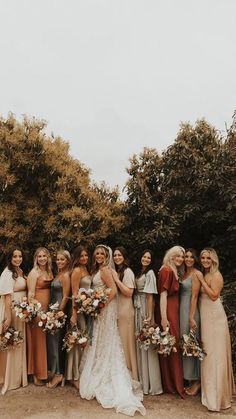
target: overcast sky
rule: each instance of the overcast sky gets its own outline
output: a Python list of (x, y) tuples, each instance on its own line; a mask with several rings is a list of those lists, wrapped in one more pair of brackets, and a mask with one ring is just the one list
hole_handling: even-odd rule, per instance
[(195, 122), (199, 118), (203, 117), (224, 132), (226, 123), (230, 126), (232, 113), (236, 107), (236, 0), (36, 0), (0, 0), (0, 114), (5, 118), (10, 110), (19, 119), (24, 114), (47, 120), (49, 133), (53, 132), (70, 142), (72, 155), (91, 169), (91, 178), (99, 182), (103, 180), (110, 186), (118, 185), (122, 188), (127, 177), (125, 170), (129, 163), (129, 157), (142, 151), (144, 146), (157, 148), (160, 152), (174, 141), (181, 121)]

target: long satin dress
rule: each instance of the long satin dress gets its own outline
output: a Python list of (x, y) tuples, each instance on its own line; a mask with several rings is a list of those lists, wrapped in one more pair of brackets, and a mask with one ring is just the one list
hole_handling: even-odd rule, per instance
[[(163, 391), (161, 379), (161, 375), (159, 362), (159, 358), (158, 354), (153, 351), (152, 344), (147, 351), (144, 348), (140, 348), (137, 343), (137, 356), (139, 379), (143, 387), (144, 394), (149, 394), (154, 395), (161, 394)], [(144, 274), (136, 280), (136, 289), (134, 298), (135, 314), (135, 328), (137, 333), (139, 333), (143, 326), (143, 322), (147, 317), (147, 294), (153, 294), (154, 297), (157, 293), (156, 282), (156, 278), (153, 270), (149, 270), (146, 275)]]
[[(12, 310), (12, 319), (11, 324), (16, 330), (20, 330), (22, 333), (24, 341), (15, 349), (4, 352), (0, 352), (0, 384), (4, 384), (1, 390), (2, 394), (5, 394), (7, 390), (10, 390), (18, 388), (22, 386), (24, 387), (28, 385), (27, 378), (27, 371), (26, 348), (26, 328), (25, 323), (16, 316), (14, 310)], [(4, 313), (5, 309), (4, 296), (7, 294), (11, 294), (14, 301), (18, 302), (22, 300), (22, 297), (26, 296), (26, 279), (20, 276), (14, 279), (10, 270), (6, 268), (1, 275), (0, 284), (0, 293), (1, 297), (0, 302), (0, 306), (4, 307), (4, 312), (2, 309), (2, 321), (5, 317)]]
[[(121, 340), (125, 356), (127, 368), (130, 370), (131, 376), (133, 380), (138, 381), (137, 357), (136, 353), (135, 330), (135, 324), (134, 309), (132, 297), (127, 297), (119, 291), (118, 294), (118, 327)], [(126, 268), (124, 272), (124, 276), (122, 282), (126, 286), (131, 289), (135, 289), (135, 280), (133, 272), (130, 268)]]
[[(180, 335), (182, 338), (183, 334), (189, 334), (190, 330), (189, 319), (189, 315), (191, 302), (192, 292), (192, 278), (188, 276), (180, 285)], [(200, 380), (200, 361), (195, 357), (182, 356), (183, 366), (183, 371), (184, 379), (192, 381), (193, 380)], [(197, 305), (195, 315), (195, 320), (197, 325), (197, 329), (196, 334), (199, 339), (200, 325), (200, 318), (199, 311)]]
[[(79, 368), (81, 359), (83, 352), (78, 344), (71, 349), (71, 351), (67, 354), (66, 363), (66, 367), (65, 378), (68, 380), (75, 380), (75, 381), (79, 380), (80, 376)], [(91, 285), (91, 279), (90, 275), (85, 275), (80, 281), (80, 288), (90, 289)], [(77, 320), (77, 325), (79, 329), (85, 330), (86, 328), (86, 323), (85, 318), (83, 314), (79, 314)]]
[[(165, 393), (178, 393), (184, 399), (184, 394), (183, 371), (181, 351), (179, 347), (180, 332), (179, 323), (179, 283), (170, 267), (163, 267), (159, 272), (157, 284), (158, 291), (160, 295), (163, 291), (167, 291), (167, 318), (170, 323), (170, 333), (175, 336), (177, 351), (176, 353), (172, 352), (170, 355), (165, 357), (161, 355), (159, 356), (160, 363), (163, 387)], [(156, 321), (159, 325), (161, 324), (160, 303), (158, 300), (155, 311)]]
[[(51, 374), (64, 374), (65, 368), (65, 352), (62, 348), (63, 344), (63, 340), (65, 333), (65, 326), (57, 331), (54, 335), (50, 334), (47, 335), (48, 359), (48, 369)], [(51, 295), (50, 304), (61, 303), (63, 296), (63, 289), (62, 284), (59, 278), (55, 278), (51, 284)]]
[[(35, 375), (38, 379), (43, 380), (47, 379), (48, 375), (47, 355), (46, 334), (41, 328), (37, 326), (37, 318), (32, 324), (27, 327), (27, 342), (28, 364), (28, 375)], [(35, 291), (35, 299), (39, 301), (42, 305), (42, 309), (45, 313), (48, 309), (50, 298), (50, 291), (51, 281), (45, 280), (44, 275), (40, 273), (37, 279)]]
[(201, 364), (201, 398), (202, 404), (212, 411), (218, 411), (229, 408), (231, 406), (232, 394), (235, 390), (234, 385), (231, 356), (231, 345), (227, 318), (222, 304), (220, 298), (213, 302), (204, 291), (203, 286), (201, 289), (200, 305), (201, 327), (201, 336), (203, 344), (207, 354)]

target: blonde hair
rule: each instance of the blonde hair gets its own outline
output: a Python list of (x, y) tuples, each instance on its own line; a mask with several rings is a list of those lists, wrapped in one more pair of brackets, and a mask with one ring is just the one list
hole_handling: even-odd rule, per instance
[(178, 273), (177, 268), (173, 261), (173, 258), (180, 252), (182, 252), (184, 256), (185, 252), (185, 250), (183, 247), (179, 246), (173, 246), (173, 247), (166, 251), (163, 261), (163, 264), (161, 268), (163, 267), (167, 267), (171, 268), (175, 275), (178, 280)]
[(200, 254), (200, 261), (201, 263), (201, 258), (203, 253), (208, 253), (210, 257), (212, 262), (212, 266), (210, 268), (209, 272), (212, 274), (218, 271), (219, 271), (219, 259), (217, 254), (215, 250), (216, 249), (210, 248), (206, 248), (202, 250)]
[(97, 249), (102, 249), (105, 257), (105, 262), (104, 260), (103, 266), (108, 266), (110, 262), (110, 255), (109, 248), (105, 245), (97, 245), (94, 251), (92, 259), (92, 270), (91, 268), (92, 273), (96, 273), (98, 271), (99, 267), (96, 261), (96, 257), (95, 257)]
[(67, 260), (69, 264), (71, 260), (71, 256), (69, 252), (69, 251), (62, 249), (61, 249), (56, 252), (56, 256), (60, 254), (63, 255)]
[(47, 248), (43, 247), (38, 247), (40, 248), (37, 248), (34, 254), (34, 259), (33, 268), (37, 271), (39, 271), (40, 270), (37, 259), (40, 252), (42, 251), (46, 254), (47, 258), (46, 271), (49, 277), (51, 278), (53, 277), (52, 268), (52, 263), (51, 256)]

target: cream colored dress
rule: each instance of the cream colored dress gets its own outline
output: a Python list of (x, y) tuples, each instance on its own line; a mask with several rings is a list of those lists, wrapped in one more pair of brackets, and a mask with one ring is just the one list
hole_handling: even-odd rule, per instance
[(234, 387), (232, 366), (231, 359), (231, 345), (227, 319), (223, 306), (219, 297), (215, 302), (211, 300), (202, 288), (201, 290), (200, 305), (201, 327), (201, 338), (207, 354), (203, 361), (201, 363), (201, 378), (202, 404), (212, 411), (218, 411), (229, 408), (231, 406), (233, 387)]
[[(134, 309), (132, 297), (127, 297), (119, 291), (118, 296), (118, 327), (121, 340), (125, 356), (127, 368), (130, 370), (131, 376), (133, 380), (138, 381), (138, 375), (137, 362), (136, 349), (135, 330), (134, 313)], [(124, 276), (122, 282), (126, 286), (131, 289), (135, 289), (135, 280), (133, 272), (130, 268), (126, 268), (124, 272)]]
[[(17, 330), (21, 331), (24, 339), (23, 343), (16, 348), (5, 352), (0, 352), (0, 384), (4, 384), (1, 391), (4, 395), (7, 390), (15, 389), (28, 384), (27, 379), (26, 341), (26, 328), (25, 323), (16, 317), (14, 309), (12, 312), (12, 318), (11, 325)], [(3, 272), (0, 278), (0, 296), (1, 294), (0, 303), (0, 322), (1, 325), (5, 317), (5, 297), (7, 294), (11, 294), (14, 301), (21, 301), (22, 297), (26, 295), (26, 280), (22, 277), (18, 277), (14, 280), (11, 272), (7, 267)]]
[[(66, 361), (65, 378), (68, 380), (73, 380), (77, 381), (80, 377), (79, 368), (82, 355), (82, 351), (79, 345), (75, 345), (67, 355)], [(91, 278), (88, 274), (81, 279), (80, 284), (80, 288), (90, 289), (91, 285)], [(83, 314), (79, 314), (78, 316), (78, 320), (77, 324), (79, 329), (83, 329), (84, 330), (86, 329), (86, 325), (85, 318)]]

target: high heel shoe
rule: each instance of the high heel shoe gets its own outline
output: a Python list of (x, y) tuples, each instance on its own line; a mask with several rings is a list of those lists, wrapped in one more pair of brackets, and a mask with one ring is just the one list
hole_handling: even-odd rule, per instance
[(33, 376), (33, 379), (34, 385), (39, 386), (43, 386), (44, 385), (43, 381), (39, 379), (35, 376)]
[(70, 380), (70, 382), (78, 391), (79, 389), (79, 380)]
[(196, 396), (199, 392), (201, 388), (201, 383), (199, 382), (194, 383), (192, 386), (191, 386), (185, 390), (185, 393), (190, 396)]
[(62, 388), (65, 384), (65, 380), (62, 374), (58, 375), (54, 375), (54, 376), (51, 381), (46, 384), (46, 387), (51, 389), (56, 388), (60, 383)]

